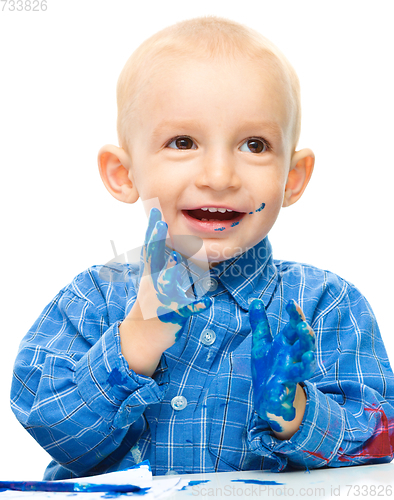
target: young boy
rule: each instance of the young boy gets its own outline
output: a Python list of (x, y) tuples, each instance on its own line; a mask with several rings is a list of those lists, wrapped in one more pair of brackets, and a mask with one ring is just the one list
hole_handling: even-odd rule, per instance
[[(57, 479), (119, 470), (149, 458), (154, 474), (323, 467), (387, 462), (392, 459), (394, 379), (376, 321), (368, 303), (355, 287), (332, 273), (297, 263), (274, 261), (267, 236), (281, 209), (298, 201), (306, 187), (315, 164), (311, 149), (296, 150), (300, 129), (300, 99), (297, 75), (278, 49), (258, 34), (234, 22), (215, 18), (203, 18), (183, 22), (159, 32), (141, 45), (128, 61), (118, 81), (118, 130), (120, 147), (104, 146), (99, 153), (100, 174), (109, 192), (119, 200), (131, 204), (141, 198), (150, 217), (139, 268), (130, 264), (92, 267), (75, 278), (44, 310), (23, 341), (17, 358), (12, 389), (12, 408), (23, 425), (53, 457), (44, 478)], [(121, 271), (122, 279), (110, 278)]]

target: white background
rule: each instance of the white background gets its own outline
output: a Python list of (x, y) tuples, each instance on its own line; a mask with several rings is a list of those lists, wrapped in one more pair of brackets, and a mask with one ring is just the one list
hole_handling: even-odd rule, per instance
[(147, 221), (140, 205), (125, 205), (114, 200), (101, 184), (96, 163), (97, 150), (105, 143), (117, 144), (115, 94), (117, 78), (128, 56), (147, 37), (173, 22), (200, 15), (215, 14), (242, 22), (260, 31), (278, 45), (298, 71), (302, 87), (303, 127), (299, 147), (311, 147), (316, 155), (316, 167), (310, 184), (302, 199), (294, 206), (283, 210), (271, 236), (275, 256), (309, 263), (335, 272), (357, 285), (374, 308), (390, 358), (394, 360), (394, 345), (392, 324), (393, 242), (393, 140), (394, 84), (393, 59), (394, 39), (392, 1), (370, 1), (243, 0), (239, 2), (207, 0), (186, 1), (82, 0), (48, 0), (47, 12), (20, 12), (0, 11), (0, 75), (1, 257), (4, 267), (1, 273), (0, 426), (0, 479), (40, 479), (50, 458), (17, 422), (9, 408), (9, 394), (13, 363), (20, 340), (52, 297), (77, 274), (91, 265), (106, 262), (113, 257), (110, 240), (114, 240), (119, 253), (142, 243)]

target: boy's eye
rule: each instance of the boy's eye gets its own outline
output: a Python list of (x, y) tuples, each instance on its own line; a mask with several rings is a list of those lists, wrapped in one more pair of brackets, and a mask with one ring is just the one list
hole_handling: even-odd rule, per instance
[(186, 136), (181, 136), (171, 140), (171, 142), (167, 144), (167, 148), (168, 147), (175, 149), (187, 150), (190, 149), (196, 149), (196, 145), (195, 145), (193, 140), (190, 138)]
[(253, 139), (249, 139), (243, 143), (240, 149), (241, 151), (245, 152), (260, 153), (264, 152), (268, 150), (268, 146), (265, 141), (259, 139), (251, 138)]

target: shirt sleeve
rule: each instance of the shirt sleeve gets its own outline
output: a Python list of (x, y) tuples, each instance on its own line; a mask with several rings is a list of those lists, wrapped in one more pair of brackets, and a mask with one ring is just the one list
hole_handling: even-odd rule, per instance
[(76, 278), (71, 285), (63, 289), (44, 310), (23, 340), (15, 363), (11, 394), (11, 406), (19, 421), (39, 443), (57, 462), (77, 476), (83, 475), (86, 471), (99, 473), (102, 465), (115, 453), (118, 460), (127, 453), (145, 429), (146, 424), (142, 413), (148, 404), (160, 403), (168, 385), (167, 369), (163, 359), (152, 378), (139, 375), (131, 370), (121, 353), (119, 329), (120, 322), (124, 319), (127, 294), (124, 283), (106, 283), (100, 282), (97, 272), (90, 270)]
[(303, 421), (298, 431), (288, 440), (278, 440), (268, 428), (266, 423), (255, 414), (249, 428), (249, 439), (253, 451), (275, 460), (278, 472), (290, 466), (300, 468), (336, 467), (363, 464), (386, 463), (392, 461), (394, 448), (394, 378), (376, 320), (369, 304), (356, 288), (346, 282), (342, 290), (327, 290), (317, 306), (313, 319), (308, 318), (316, 336), (317, 346), (317, 366), (314, 376), (303, 384), (307, 397), (307, 403)]

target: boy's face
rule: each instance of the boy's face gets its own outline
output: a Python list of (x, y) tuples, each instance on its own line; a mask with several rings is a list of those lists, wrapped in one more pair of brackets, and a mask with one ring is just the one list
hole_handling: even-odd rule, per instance
[(149, 82), (143, 93), (139, 96), (128, 143), (131, 167), (129, 173), (142, 200), (158, 198), (164, 219), (168, 225), (170, 237), (176, 235), (194, 235), (203, 240), (208, 259), (211, 264), (228, 259), (254, 246), (265, 237), (275, 222), (282, 205), (291, 156), (291, 127), (289, 123), (287, 94), (279, 83), (272, 77), (269, 65), (242, 60), (235, 61), (195, 61), (189, 60), (174, 68), (172, 64)]

